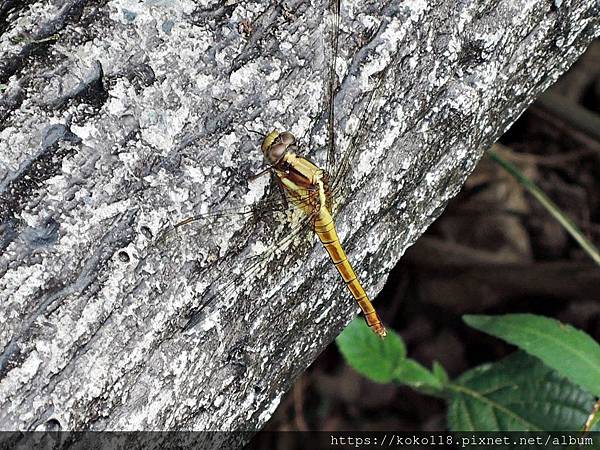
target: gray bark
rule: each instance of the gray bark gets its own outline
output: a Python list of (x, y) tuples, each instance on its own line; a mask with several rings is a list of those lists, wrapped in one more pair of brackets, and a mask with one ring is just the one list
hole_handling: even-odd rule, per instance
[[(327, 140), (327, 99), (333, 23), (327, 1), (291, 1), (282, 6), (245, 2), (214, 2), (201, 7), (188, 0), (160, 1), (115, 0), (111, 1), (58, 0), (5, 3), (0, 9), (0, 84), (0, 212), (2, 220), (0, 271), (0, 429), (177, 429), (212, 430), (260, 429), (292, 382), (358, 311), (319, 244), (296, 238), (283, 254), (271, 253), (244, 278), (237, 275), (250, 267), (258, 255), (294, 228), (276, 215), (233, 220), (210, 217), (163, 244), (153, 243), (161, 228), (197, 213), (240, 209), (269, 196), (268, 177), (250, 181), (246, 177), (264, 168), (258, 138), (247, 130), (287, 129), (302, 138), (307, 154), (322, 163)], [(341, 155), (353, 142), (357, 151), (339, 193), (337, 220), (340, 237), (367, 291), (374, 297), (403, 252), (441, 212), (449, 199), (456, 194), (484, 151), (544, 88), (565, 71), (600, 31), (597, 1), (440, 1), (342, 2), (336, 65), (335, 141)]]

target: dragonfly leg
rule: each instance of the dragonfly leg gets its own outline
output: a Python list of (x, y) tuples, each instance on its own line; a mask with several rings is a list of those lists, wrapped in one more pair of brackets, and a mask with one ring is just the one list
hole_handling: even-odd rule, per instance
[(251, 175), (247, 178), (249, 180), (247, 181), (252, 181), (272, 171), (272, 167), (270, 166), (255, 174)]
[(279, 177), (272, 173), (272, 179), (274, 180), (280, 194), (283, 200), (284, 204), (286, 208), (289, 206), (285, 188)]

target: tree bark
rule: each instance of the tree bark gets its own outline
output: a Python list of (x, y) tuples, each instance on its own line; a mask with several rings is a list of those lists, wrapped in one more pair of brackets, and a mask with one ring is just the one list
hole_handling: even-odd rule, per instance
[[(322, 164), (327, 143), (328, 89), (335, 31), (334, 6), (324, 1), (290, 1), (284, 5), (228, 1), (198, 7), (190, 0), (167, 2), (56, 0), (5, 3), (0, 9), (0, 214), (1, 218), (0, 261), (0, 429), (129, 430), (257, 430), (265, 423), (292, 382), (358, 311), (321, 246), (297, 237), (281, 254), (267, 250), (295, 227), (275, 215), (207, 217), (194, 226), (182, 227), (177, 238), (156, 243), (156, 237), (165, 226), (197, 213), (242, 209), (270, 196), (269, 178), (247, 179), (264, 168), (258, 137), (248, 130), (288, 129), (303, 140), (306, 153)], [(600, 31), (598, 1), (439, 1), (341, 2), (335, 84), (333, 128), (338, 155), (356, 149), (338, 192), (337, 229), (358, 275), (371, 295), (376, 296), (392, 266), (456, 194), (484, 151), (548, 85), (567, 69)], [(213, 445), (229, 445), (237, 437), (218, 435)]]

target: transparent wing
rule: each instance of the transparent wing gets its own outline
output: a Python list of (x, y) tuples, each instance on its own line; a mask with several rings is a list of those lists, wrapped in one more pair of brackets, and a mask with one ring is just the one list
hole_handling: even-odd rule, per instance
[[(308, 242), (306, 238), (309, 234), (313, 220), (312, 216), (307, 216), (304, 209), (314, 203), (315, 192), (308, 192), (303, 198), (299, 198), (293, 201), (286, 192), (282, 196), (265, 200), (244, 208), (235, 210), (222, 210), (189, 217), (172, 226), (163, 229), (157, 236), (154, 242), (156, 246), (164, 246), (174, 237), (184, 235), (189, 236), (192, 228), (206, 234), (206, 224), (210, 223), (214, 225), (219, 221), (223, 226), (227, 226), (236, 221), (247, 221), (253, 217), (252, 223), (264, 219), (267, 214), (284, 213), (295, 210), (300, 213), (301, 219), (293, 224), (280, 239), (273, 239), (274, 243), (258, 255), (246, 258), (238, 274), (232, 277), (225, 286), (218, 288), (219, 280), (223, 280), (223, 276), (215, 278), (207, 289), (209, 297), (198, 308), (192, 311), (184, 328), (186, 330), (191, 328), (200, 322), (206, 313), (210, 311), (210, 305), (219, 298), (231, 297), (235, 292), (244, 288), (248, 284), (249, 280), (253, 280), (260, 270), (264, 270), (266, 262), (281, 255), (289, 255), (289, 248), (294, 241), (301, 245)], [(285, 223), (290, 220), (286, 216)], [(228, 261), (223, 261), (226, 266)]]
[(281, 212), (285, 211), (285, 206), (283, 201), (273, 201), (252, 205), (239, 209), (225, 209), (209, 213), (196, 215), (188, 217), (174, 225), (163, 228), (158, 234), (153, 244), (158, 247), (168, 244), (173, 239), (191, 232), (207, 223), (222, 219), (226, 219), (232, 222), (245, 221), (254, 216), (255, 221), (265, 214)]
[[(202, 321), (210, 311), (210, 307), (218, 297), (225, 298), (232, 296), (236, 291), (240, 290), (246, 285), (249, 280), (253, 280), (255, 275), (260, 271), (264, 270), (263, 263), (277, 254), (286, 254), (288, 249), (295, 239), (305, 234), (308, 235), (312, 227), (313, 220), (312, 216), (305, 216), (303, 220), (295, 225), (287, 234), (259, 255), (254, 258), (249, 266), (244, 268), (242, 272), (234, 277), (230, 282), (209, 297), (197, 310), (193, 311), (183, 329), (188, 330), (192, 328)], [(215, 287), (209, 286), (209, 291)]]
[(330, 189), (334, 198), (340, 195), (344, 180), (358, 149), (358, 145), (368, 130), (369, 116), (372, 110), (374, 102), (380, 95), (382, 86), (388, 70), (394, 64), (389, 64), (385, 69), (376, 75), (377, 79), (375, 88), (371, 91), (366, 105), (359, 120), (359, 128), (352, 138), (343, 155), (337, 161), (338, 153), (335, 142), (335, 114), (334, 101), (337, 88), (336, 62), (338, 54), (341, 5), (341, 0), (330, 0), (329, 9), (333, 18), (333, 24), (331, 44), (332, 54), (329, 71), (328, 100), (328, 120), (327, 159), (325, 169), (330, 175)]
[(337, 197), (341, 194), (343, 183), (351, 164), (355, 157), (358, 149), (358, 145), (370, 128), (371, 121), (369, 117), (371, 114), (375, 100), (380, 97), (383, 84), (388, 70), (393, 64), (391, 63), (383, 70), (376, 75), (377, 79), (376, 85), (369, 95), (367, 103), (361, 114), (359, 122), (359, 126), (356, 132), (352, 137), (348, 146), (335, 170), (331, 175), (330, 184), (330, 188), (333, 195)]
[(340, 13), (340, 0), (331, 0), (329, 8), (332, 15), (333, 25), (332, 29), (331, 50), (332, 54), (330, 62), (328, 88), (328, 101), (327, 152), (327, 157), (325, 169), (327, 171), (334, 167), (336, 163), (334, 124), (334, 105), (335, 93), (337, 89), (336, 62), (338, 54), (339, 29)]
[(268, 199), (249, 206), (237, 209), (225, 209), (198, 215), (190, 216), (175, 224), (164, 228), (158, 233), (153, 245), (159, 247), (165, 245), (178, 236), (185, 235), (203, 227), (206, 223), (213, 222), (217, 220), (226, 220), (232, 223), (242, 221), (246, 221), (253, 217), (252, 222), (255, 223), (269, 215), (273, 215), (279, 213), (285, 213), (290, 207), (300, 209), (303, 204), (310, 204), (312, 195), (308, 195), (304, 198), (300, 198), (297, 205), (289, 197), (287, 192), (283, 192), (281, 197)]

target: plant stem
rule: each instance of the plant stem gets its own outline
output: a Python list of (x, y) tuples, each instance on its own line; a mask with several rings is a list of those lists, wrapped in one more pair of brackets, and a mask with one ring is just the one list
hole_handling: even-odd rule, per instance
[(572, 220), (562, 212), (558, 206), (536, 185), (528, 178), (516, 167), (503, 158), (491, 148), (488, 153), (492, 160), (499, 164), (502, 167), (533, 195), (536, 199), (563, 227), (578, 243), (585, 252), (593, 259), (596, 264), (600, 266), (600, 251), (596, 248), (592, 242), (587, 239)]

